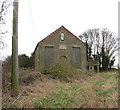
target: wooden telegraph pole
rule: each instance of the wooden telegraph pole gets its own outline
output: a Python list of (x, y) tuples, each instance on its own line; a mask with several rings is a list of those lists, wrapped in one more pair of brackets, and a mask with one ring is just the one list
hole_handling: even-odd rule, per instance
[(13, 29), (12, 44), (12, 72), (11, 79), (12, 87), (11, 85), (12, 92), (11, 90), (12, 96), (17, 96), (18, 94), (18, 0), (14, 0), (13, 5)]
[[(120, 0), (118, 3), (118, 71), (119, 75), (118, 73), (118, 79), (120, 79)], [(118, 108), (120, 108), (120, 89), (118, 89)], [(118, 80), (118, 87), (120, 87), (120, 80)]]

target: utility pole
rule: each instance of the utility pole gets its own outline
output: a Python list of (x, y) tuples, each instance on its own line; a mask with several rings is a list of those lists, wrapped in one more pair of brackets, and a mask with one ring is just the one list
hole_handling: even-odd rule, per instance
[[(118, 3), (118, 71), (119, 75), (118, 73), (118, 79), (120, 79), (120, 0)], [(118, 108), (120, 108), (120, 89), (118, 89)], [(118, 87), (120, 87), (120, 80), (118, 80)]]
[(11, 86), (11, 95), (13, 96), (17, 96), (18, 94), (18, 81), (19, 83), (18, 79), (18, 75), (19, 77), (18, 72), (18, 0), (14, 0), (13, 5), (13, 28), (12, 43), (12, 68), (11, 81), (12, 85)]

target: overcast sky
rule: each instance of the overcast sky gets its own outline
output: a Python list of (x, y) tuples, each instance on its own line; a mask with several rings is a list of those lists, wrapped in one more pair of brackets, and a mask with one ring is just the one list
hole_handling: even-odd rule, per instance
[[(113, 32), (117, 37), (118, 33), (118, 1), (120, 0), (19, 0), (19, 26), (18, 33), (19, 31), (18, 38), (18, 42), (19, 40), (18, 47), (18, 53), (21, 54), (25, 54), (29, 56), (34, 50), (38, 42), (50, 34), (61, 26), (63, 25), (65, 27), (70, 31), (77, 36), (78, 36), (88, 29), (97, 28), (107, 28)], [(11, 55), (12, 51), (12, 33), (12, 14), (10, 11), (9, 14), (7, 18), (7, 22), (8, 26), (6, 26), (10, 33), (8, 34), (4, 37), (4, 41), (7, 45), (2, 54), (4, 57), (8, 55)]]

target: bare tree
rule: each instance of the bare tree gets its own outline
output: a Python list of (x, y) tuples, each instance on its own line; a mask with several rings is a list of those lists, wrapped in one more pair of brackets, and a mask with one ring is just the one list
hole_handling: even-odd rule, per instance
[(114, 33), (110, 31), (106, 28), (104, 29), (101, 30), (101, 31), (103, 43), (104, 48), (107, 55), (111, 57), (113, 56), (114, 52), (118, 50), (118, 43), (117, 45), (118, 41), (118, 38), (112, 34)]
[(0, 49), (2, 49), (5, 45), (3, 41), (3, 34), (4, 36), (7, 32), (7, 29), (5, 32), (2, 28), (2, 26), (5, 25), (6, 21), (5, 23), (6, 19), (6, 16), (8, 12), (10, 7), (12, 4), (13, 3), (9, 0), (1, 0), (0, 3), (0, 28), (1, 26), (0, 31)]
[[(114, 54), (118, 49), (118, 40), (116, 36), (112, 34), (114, 33), (112, 32), (106, 28), (101, 29), (97, 28), (98, 29), (90, 29), (82, 34), (82, 35), (79, 36), (82, 41), (85, 42), (87, 41), (89, 49), (90, 47), (91, 49), (91, 50), (93, 57), (98, 59), (100, 62), (103, 68), (103, 66), (106, 66), (106, 68), (111, 68), (111, 67), (114, 63), (115, 59), (115, 55)], [(105, 61), (107, 62), (102, 62)]]
[(86, 31), (81, 35), (79, 36), (80, 38), (83, 42), (87, 42), (88, 43), (88, 47), (91, 48), (92, 53), (95, 54), (100, 51), (100, 35), (99, 37), (100, 32), (98, 31), (100, 31), (98, 27), (97, 29), (90, 29)]
[[(110, 67), (114, 64), (115, 58), (116, 55), (113, 53), (117, 52), (118, 48), (118, 39), (114, 34), (113, 36), (113, 32), (112, 32), (106, 28), (105, 28), (101, 30), (102, 40), (102, 48), (104, 48), (105, 58), (108, 58), (106, 59), (102, 62), (102, 66), (103, 64), (105, 68), (106, 65), (106, 68), (112, 68)], [(105, 66), (105, 62), (104, 64), (105, 60), (107, 61), (108, 59), (108, 64), (107, 62)]]

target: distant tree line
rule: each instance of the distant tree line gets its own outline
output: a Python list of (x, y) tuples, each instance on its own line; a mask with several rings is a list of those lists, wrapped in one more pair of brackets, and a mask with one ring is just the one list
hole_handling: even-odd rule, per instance
[(86, 31), (81, 35), (78, 37), (85, 43), (86, 43), (87, 59), (88, 61), (90, 57), (91, 58), (94, 60), (98, 60), (100, 64), (99, 67), (100, 65), (101, 70), (105, 71), (106, 70), (111, 69), (111, 68), (114, 64), (116, 55), (118, 55), (114, 53), (117, 52), (118, 48), (118, 39), (114, 34), (113, 36), (113, 32), (112, 32), (106, 28), (101, 29), (98, 28), (94, 29), (90, 29)]
[(19, 63), (19, 67), (21, 67), (30, 68), (28, 67), (33, 68), (34, 64), (33, 66), (34, 63), (33, 60), (34, 62), (33, 56), (32, 54), (29, 58), (27, 55), (23, 54), (21, 55), (19, 55), (18, 58)]
[[(34, 66), (34, 60), (33, 55), (32, 53), (30, 57), (26, 56), (28, 55), (22, 54), (20, 55), (18, 55), (18, 57), (19, 67), (24, 68), (33, 68)], [(9, 71), (11, 71), (12, 58), (13, 57), (9, 56), (3, 61), (3, 67), (6, 71), (6, 69)]]

